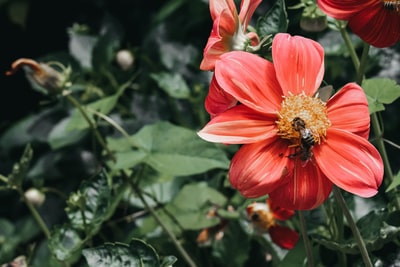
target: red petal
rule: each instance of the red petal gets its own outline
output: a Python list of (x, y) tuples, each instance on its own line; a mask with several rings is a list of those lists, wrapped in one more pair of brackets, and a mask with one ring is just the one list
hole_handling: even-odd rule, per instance
[(290, 92), (296, 95), (301, 93), (304, 91), (309, 96), (314, 95), (321, 83), (324, 73), (324, 52), (322, 46), (318, 43), (310, 39), (299, 36), (293, 36), (284, 33), (278, 33), (275, 37), (272, 44), (272, 56), (276, 72), (276, 76), (285, 96)]
[(323, 173), (337, 186), (351, 193), (364, 197), (370, 197), (375, 195), (383, 179), (383, 163), (380, 155), (374, 146), (365, 139), (357, 135), (344, 131), (332, 128), (329, 128), (327, 132), (327, 141), (319, 146), (315, 146), (313, 150), (317, 164)]
[(222, 113), (214, 118), (201, 130), (197, 133), (201, 138), (210, 142), (230, 144), (241, 144), (252, 143), (276, 137), (277, 128), (275, 122), (276, 118), (275, 114), (269, 116), (255, 112), (244, 105), (238, 105)]
[(294, 158), (295, 166), (292, 177), (289, 180), (289, 182), (276, 190), (270, 193), (270, 197), (272, 201), (279, 203), (280, 206), (284, 208), (296, 210), (307, 210), (315, 208), (324, 202), (331, 192), (332, 187), (332, 183), (318, 168), (313, 161), (313, 157), (304, 167), (299, 158)]
[(244, 145), (241, 147), (232, 159), (229, 174), (230, 181), (233, 187), (239, 190), (241, 194), (248, 198), (254, 198), (266, 195), (274, 190), (278, 187), (287, 182), (288, 170), (290, 169), (288, 157), (286, 156), (289, 151), (287, 143), (280, 140), (282, 139), (270, 139), (270, 140), (252, 144)]
[(277, 224), (277, 225), (272, 226), (269, 230), (269, 231), (272, 241), (282, 248), (287, 249), (292, 249), (296, 244), (299, 239), (299, 234), (295, 231), (287, 227), (283, 226)]
[(283, 208), (276, 202), (271, 200), (271, 198), (268, 198), (267, 201), (268, 205), (272, 212), (274, 217), (278, 220), (287, 220), (291, 218), (295, 213), (294, 210)]
[(253, 109), (263, 113), (276, 113), (276, 111), (280, 109), (280, 104), (282, 100), (282, 93), (278, 81), (276, 80), (275, 71), (272, 63), (256, 55), (247, 52), (237, 51), (232, 51), (221, 56), (221, 60), (217, 61), (215, 70), (215, 74), (217, 81), (221, 88), (234, 97), (243, 104)]
[(368, 103), (363, 89), (358, 85), (354, 83), (348, 83), (331, 98), (327, 103), (327, 107), (328, 117), (332, 124), (332, 127), (348, 131), (368, 139), (370, 127), (370, 118), (368, 108)]
[(229, 15), (228, 10), (221, 11), (221, 15), (216, 18), (213, 23), (213, 28), (210, 35), (203, 53), (203, 59), (200, 65), (200, 70), (214, 70), (216, 60), (218, 60), (222, 54), (230, 51), (230, 45), (231, 39), (234, 34), (236, 30), (237, 24), (234, 18)]
[(248, 25), (255, 10), (262, 1), (263, 0), (242, 0), (240, 8), (239, 19), (242, 25), (243, 25), (243, 29), (246, 29)]
[(232, 96), (222, 90), (216, 81), (215, 76), (213, 76), (210, 86), (208, 94), (205, 101), (205, 107), (207, 111), (211, 116), (211, 118), (213, 118), (217, 115), (236, 105), (237, 104), (237, 100)]
[(400, 39), (400, 14), (384, 7), (383, 1), (376, 1), (377, 3), (373, 6), (366, 7), (359, 12), (353, 15), (349, 20), (349, 26), (353, 32), (366, 42), (376, 47), (382, 48), (383, 47), (388, 47), (396, 44)]
[(362, 1), (358, 0), (317, 0), (317, 3), (320, 9), (329, 16), (338, 19), (343, 20), (347, 20), (353, 16), (356, 13), (363, 9), (367, 6), (380, 2), (379, 0), (366, 0)]
[(226, 9), (230, 11), (232, 17), (235, 16), (237, 16), (237, 13), (236, 6), (233, 0), (210, 0), (209, 3), (210, 11), (212, 19), (214, 20)]

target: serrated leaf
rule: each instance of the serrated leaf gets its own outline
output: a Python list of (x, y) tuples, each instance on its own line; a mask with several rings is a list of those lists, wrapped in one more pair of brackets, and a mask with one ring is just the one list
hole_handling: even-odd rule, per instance
[(78, 207), (70, 207), (66, 208), (66, 212), (69, 219), (74, 228), (82, 230), (86, 229), (90, 226), (91, 231), (95, 231), (106, 218), (109, 214), (109, 212), (113, 198), (112, 197), (112, 191), (106, 172), (101, 172), (91, 179), (83, 182), (79, 189), (80, 194), (82, 195), (85, 201), (85, 206), (83, 211)]
[(52, 232), (51, 238), (49, 241), (49, 247), (52, 253), (58, 260), (63, 261), (67, 260), (73, 257), (76, 257), (77, 254), (80, 254), (80, 250), (84, 243), (80, 236), (79, 232), (68, 225), (59, 226), (54, 228)]
[(113, 243), (115, 244), (108, 243), (96, 248), (84, 249), (82, 252), (83, 256), (85, 257), (89, 267), (117, 267), (124, 266), (147, 267), (159, 267), (160, 265), (159, 257), (154, 248), (143, 241), (138, 239), (133, 239), (129, 245), (121, 243)]
[(190, 95), (190, 90), (186, 82), (179, 73), (172, 73), (162, 72), (160, 73), (156, 73), (150, 74), (150, 77), (154, 79), (157, 83), (159, 87), (165, 91), (168, 95), (174, 98), (181, 99), (187, 99)]
[(288, 27), (288, 23), (287, 14), (285, 7), (285, 0), (277, 0), (265, 16), (259, 18), (257, 22), (257, 30), (258, 34), (262, 37), (267, 36), (272, 34), (273, 35), (280, 32), (286, 32)]
[(167, 122), (159, 122), (154, 124), (145, 126), (136, 134), (132, 138), (135, 144), (140, 145), (140, 148), (148, 154), (144, 161), (158, 171), (178, 176), (185, 175), (191, 175), (201, 173), (216, 168), (228, 169), (229, 161), (223, 151), (217, 148), (214, 144), (206, 142), (200, 139), (194, 131), (181, 127), (173, 125)]
[(396, 100), (396, 99), (400, 97), (400, 86), (393, 80), (385, 78), (374, 78), (372, 79), (367, 79), (363, 81), (362, 86), (367, 96), (369, 106), (369, 110), (370, 114), (376, 112), (381, 111), (385, 109), (384, 104), (389, 104)]
[[(375, 251), (380, 249), (386, 244), (396, 239), (400, 233), (400, 229), (399, 225), (391, 225), (391, 219), (393, 214), (399, 215), (397, 211), (390, 213), (386, 210), (375, 210), (370, 212), (366, 215), (361, 218), (357, 221), (357, 226), (368, 250), (369, 251)], [(352, 237), (340, 243), (333, 240), (329, 240), (324, 238), (319, 239), (315, 238), (315, 240), (328, 248), (332, 250), (336, 250), (341, 251), (348, 254), (358, 254), (359, 250), (358, 246), (353, 237)]]
[(400, 185), (400, 172), (399, 172), (393, 177), (393, 181), (392, 182), (388, 187), (385, 192), (388, 192), (394, 189)]

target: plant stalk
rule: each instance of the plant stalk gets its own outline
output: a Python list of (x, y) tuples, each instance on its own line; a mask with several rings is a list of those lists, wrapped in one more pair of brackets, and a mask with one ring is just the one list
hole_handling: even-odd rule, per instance
[(360, 251), (363, 260), (365, 265), (365, 267), (373, 267), (372, 263), (368, 254), (368, 252), (363, 239), (355, 222), (342, 195), (340, 189), (335, 186), (334, 185), (333, 190), (333, 191), (335, 199), (341, 208), (346, 219), (352, 232)]
[(301, 211), (298, 211), (300, 222), (300, 230), (302, 235), (306, 253), (307, 261), (307, 266), (310, 267), (314, 267), (314, 261), (311, 244), (307, 233), (306, 221), (305, 219), (304, 212), (300, 210)]

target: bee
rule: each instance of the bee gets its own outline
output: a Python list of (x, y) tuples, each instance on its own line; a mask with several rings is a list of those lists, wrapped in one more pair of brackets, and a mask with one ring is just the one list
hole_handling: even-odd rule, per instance
[(385, 0), (383, 1), (384, 3), (384, 7), (390, 10), (392, 10), (398, 12), (400, 11), (400, 1), (396, 0)]
[(300, 150), (295, 153), (290, 155), (291, 159), (298, 155), (300, 155), (300, 159), (303, 163), (304, 161), (304, 166), (309, 161), (313, 154), (311, 150), (315, 144), (315, 142), (312, 131), (308, 128), (306, 126), (305, 122), (299, 117), (295, 117), (292, 122), (292, 126), (294, 130), (298, 131), (300, 134)]
[(266, 232), (272, 227), (275, 225), (275, 219), (267, 203), (251, 203), (246, 209), (247, 215), (251, 223), (258, 231), (262, 232)]

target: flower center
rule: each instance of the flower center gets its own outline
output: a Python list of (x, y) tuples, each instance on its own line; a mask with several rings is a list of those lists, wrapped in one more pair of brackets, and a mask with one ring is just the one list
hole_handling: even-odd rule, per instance
[(382, 0), (383, 3), (385, 8), (387, 8), (389, 10), (395, 11), (396, 13), (400, 15), (400, 0)]
[(310, 148), (315, 144), (320, 144), (321, 140), (325, 142), (326, 136), (326, 130), (330, 127), (331, 123), (327, 116), (327, 112), (326, 103), (319, 99), (321, 98), (308, 96), (303, 92), (302, 94), (285, 96), (281, 105), (281, 109), (278, 113), (278, 121), (276, 121), (278, 128), (278, 134), (281, 138), (290, 140), (294, 146), (306, 146)]

